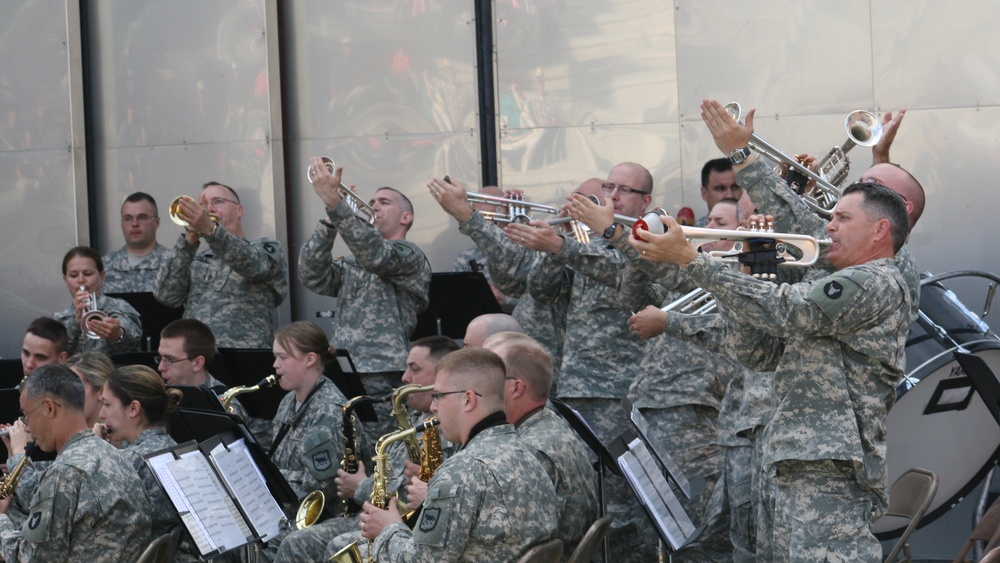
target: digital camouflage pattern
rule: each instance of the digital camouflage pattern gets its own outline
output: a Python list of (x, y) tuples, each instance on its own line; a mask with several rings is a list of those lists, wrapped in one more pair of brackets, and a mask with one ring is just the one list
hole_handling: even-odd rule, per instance
[(79, 432), (70, 438), (40, 481), (32, 499), (28, 518), (18, 530), (6, 515), (0, 515), (0, 550), (6, 561), (82, 561), (107, 562), (136, 560), (148, 544), (150, 536), (150, 506), (144, 494), (136, 494), (143, 486), (125, 455), (87, 429)]
[(372, 553), (380, 562), (433, 563), (443, 561), (494, 562), (515, 560), (531, 546), (548, 540), (554, 535), (557, 516), (556, 494), (551, 481), (537, 460), (519, 445), (512, 425), (504, 424), (484, 429), (439, 468), (429, 484), (427, 497), (421, 515), (412, 531), (404, 523), (393, 523), (386, 527), (375, 541)]
[(113, 251), (102, 257), (104, 268), (106, 276), (101, 288), (104, 293), (128, 293), (151, 292), (155, 290), (158, 272), (166, 257), (167, 248), (161, 244), (157, 243), (152, 251), (135, 265), (130, 264), (126, 248), (122, 247)]
[[(30, 503), (37, 485), (47, 468), (51, 465), (51, 461), (31, 461), (24, 467), (22, 475), (15, 488), (13, 499), (7, 510), (7, 514), (16, 527), (20, 527), (27, 516)], [(7, 470), (13, 469), (23, 458), (25, 454), (15, 454), (7, 458)]]
[(590, 462), (589, 450), (566, 420), (549, 408), (542, 408), (522, 419), (516, 426), (516, 434), (522, 446), (532, 452), (541, 463), (555, 486), (558, 526), (554, 537), (564, 542), (564, 561), (571, 554), (597, 516), (596, 474)]
[(125, 300), (98, 294), (97, 301), (97, 309), (117, 320), (123, 331), (123, 336), (121, 342), (116, 342), (103, 339), (92, 339), (84, 334), (80, 321), (75, 320), (75, 311), (72, 305), (61, 311), (54, 314), (53, 318), (63, 324), (66, 328), (68, 335), (67, 351), (70, 356), (89, 351), (100, 352), (109, 356), (116, 353), (139, 350), (139, 346), (142, 334), (142, 327), (139, 313)]
[(173, 447), (177, 445), (175, 441), (169, 434), (165, 426), (155, 426), (142, 432), (130, 443), (126, 444), (122, 450), (128, 458), (140, 479), (151, 507), (152, 531), (149, 541), (169, 532), (175, 526), (181, 524), (177, 511), (151, 469), (143, 459), (143, 455)]
[[(391, 372), (404, 365), (409, 349), (409, 338), (417, 324), (417, 315), (428, 308), (431, 268), (424, 254), (414, 243), (403, 240), (385, 240), (377, 230), (355, 217), (344, 200), (336, 208), (327, 211), (330, 227), (322, 221), (302, 248), (299, 258), (299, 277), (305, 287), (318, 294), (337, 297), (332, 345), (341, 349), (348, 349), (359, 372)], [(331, 250), (339, 232), (353, 255), (345, 258), (332, 259)]]
[(166, 259), (160, 268), (154, 293), (155, 299), (168, 306), (185, 308), (183, 317), (197, 319), (210, 327), (219, 348), (271, 348), (274, 336), (272, 318), (274, 308), (281, 304), (288, 292), (288, 270), (283, 248), (276, 240), (265, 238), (250, 241), (232, 234), (219, 226), (212, 235), (200, 237), (208, 243), (208, 249), (196, 253), (199, 244), (189, 244), (181, 234), (174, 248), (167, 252)]

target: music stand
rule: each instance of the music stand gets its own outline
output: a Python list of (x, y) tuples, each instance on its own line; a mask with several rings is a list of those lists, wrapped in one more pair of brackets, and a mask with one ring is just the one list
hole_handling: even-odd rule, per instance
[[(348, 351), (344, 349), (337, 349), (335, 359), (327, 363), (323, 373), (333, 382), (347, 399), (367, 394), (366, 390)], [(361, 422), (377, 422), (377, 415), (373, 406), (369, 403), (364, 403), (355, 407), (354, 412)]]
[(143, 333), (141, 345), (145, 351), (157, 351), (160, 339), (160, 334), (163, 328), (172, 321), (182, 318), (184, 307), (169, 307), (156, 300), (152, 292), (137, 292), (135, 293), (106, 293), (107, 296), (119, 298), (127, 301), (140, 314)]
[(954, 356), (971, 381), (972, 385), (979, 394), (996, 422), (1000, 425), (1000, 382), (987, 363), (980, 356), (956, 351)]
[[(600, 440), (580, 413), (558, 398), (549, 398), (550, 403), (554, 406), (556, 412), (561, 415), (594, 453), (598, 459), (595, 468), (598, 479), (598, 518), (602, 517), (607, 513), (606, 502), (605, 483), (606, 477), (605, 472), (608, 468), (615, 475), (623, 478), (623, 474), (615, 458)], [(609, 536), (605, 534), (603, 541), (603, 559), (605, 563), (610, 562)]]
[(0, 389), (13, 389), (20, 383), (24, 376), (23, 367), (20, 359), (4, 359), (0, 361)]
[(225, 414), (229, 414), (225, 409), (219, 397), (214, 390), (205, 386), (197, 385), (169, 385), (168, 388), (174, 388), (180, 390), (184, 396), (179, 408), (189, 410), (195, 410)]
[(157, 372), (159, 366), (154, 358), (158, 354), (154, 351), (134, 351), (132, 352), (120, 352), (111, 355), (111, 359), (114, 365), (118, 366), (133, 365), (141, 365), (149, 367)]
[[(213, 368), (225, 366), (220, 372), (227, 369), (231, 370), (226, 380), (212, 371), (212, 375), (230, 386), (254, 386), (273, 372), (274, 355), (271, 349), (253, 349), (219, 348), (212, 364)], [(287, 392), (278, 386), (274, 386), (238, 396), (239, 400), (251, 417), (268, 420), (273, 419), (283, 398)]]
[(432, 274), (429, 291), (429, 308), (418, 316), (417, 324), (411, 336), (411, 340), (434, 335), (444, 335), (457, 339), (462, 339), (471, 320), (482, 314), (501, 313), (501, 309), (483, 273), (479, 272), (445, 272)]

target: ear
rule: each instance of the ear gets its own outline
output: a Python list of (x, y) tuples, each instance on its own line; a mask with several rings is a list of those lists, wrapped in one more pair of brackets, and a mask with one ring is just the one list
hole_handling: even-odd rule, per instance
[(59, 353), (57, 357), (58, 359), (57, 363), (62, 364), (64, 364), (68, 358), (68, 352), (64, 351)]
[(314, 352), (310, 352), (306, 354), (305, 359), (306, 366), (310, 367), (317, 364), (319, 360), (319, 356)]
[(643, 196), (643, 211), (644, 213), (651, 203), (652, 199), (651, 195), (647, 194)]
[(412, 223), (414, 218), (413, 213), (408, 211), (404, 211), (401, 216), (400, 221), (400, 225), (408, 225)]
[(198, 371), (206, 369), (206, 360), (204, 356), (198, 356), (191, 359), (192, 365), (192, 371)]
[(708, 191), (707, 187), (703, 186), (700, 189), (700, 194), (703, 200), (707, 202), (707, 197)]
[(133, 400), (128, 406), (126, 410), (129, 417), (137, 417), (141, 411), (141, 405), (138, 400)]
[(463, 412), (472, 412), (476, 408), (478, 401), (479, 397), (473, 392), (467, 392), (463, 395), (464, 401), (462, 406), (463, 408)]
[(888, 219), (882, 218), (876, 224), (874, 241), (881, 241), (887, 237), (891, 236), (891, 227), (890, 223)]

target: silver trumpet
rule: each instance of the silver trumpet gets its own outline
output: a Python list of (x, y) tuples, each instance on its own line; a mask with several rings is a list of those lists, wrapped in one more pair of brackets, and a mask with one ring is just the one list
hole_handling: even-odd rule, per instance
[[(102, 337), (89, 328), (89, 322), (96, 320), (102, 321), (107, 318), (107, 314), (97, 309), (97, 294), (89, 291), (87, 297), (84, 302), (85, 308), (81, 320), (81, 328), (85, 335), (91, 339), (99, 340)], [(86, 291), (85, 286), (80, 286), (80, 291)]]
[[(348, 206), (357, 217), (369, 224), (373, 224), (376, 217), (374, 209), (357, 194), (345, 186), (341, 183), (338, 187), (338, 191), (342, 198), (346, 200)], [(335, 163), (331, 158), (324, 156), (322, 159), (324, 165), (331, 173), (335, 173), (336, 167)], [(311, 164), (307, 168), (307, 177), (312, 185), (313, 182), (313, 170)]]
[(508, 198), (493, 196), (472, 192), (467, 192), (467, 198), (470, 203), (491, 205), (495, 206), (495, 211), (479, 211), (485, 218), (496, 223), (526, 223), (531, 220), (530, 214), (536, 212), (554, 214), (558, 214), (558, 209), (552, 206), (527, 201), (520, 198)]
[(547, 221), (550, 226), (568, 225), (568, 231), (579, 243), (588, 244), (590, 241), (592, 231), (583, 223), (570, 217), (563, 217)]
[(661, 308), (665, 312), (674, 312), (692, 315), (700, 315), (714, 313), (717, 307), (714, 297), (706, 290), (702, 288), (697, 288)]
[[(800, 196), (813, 211), (825, 217), (829, 217), (839, 199), (841, 191), (839, 186), (846, 178), (849, 171), (849, 161), (845, 154), (855, 146), (874, 146), (882, 136), (882, 125), (875, 114), (862, 110), (857, 110), (850, 113), (845, 120), (845, 126), (849, 139), (841, 146), (835, 147), (820, 161), (818, 174), (805, 166), (795, 158), (786, 155), (755, 133), (751, 135), (748, 145), (750, 149), (775, 162), (787, 165), (791, 169), (805, 177), (816, 182), (814, 193), (804, 193)], [(731, 102), (723, 108), (740, 123), (741, 107), (737, 102)]]

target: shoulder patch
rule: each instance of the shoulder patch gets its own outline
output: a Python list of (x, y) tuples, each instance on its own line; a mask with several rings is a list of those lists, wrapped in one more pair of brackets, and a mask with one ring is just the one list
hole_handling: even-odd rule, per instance
[(865, 283), (870, 277), (869, 273), (856, 270), (849, 270), (843, 272), (839, 272), (818, 281), (810, 290), (807, 298), (821, 308), (828, 318), (833, 319), (837, 318), (841, 312), (863, 288)]
[(447, 530), (451, 519), (459, 508), (457, 504), (457, 492), (450, 482), (437, 485), (428, 491), (420, 517), (414, 529), (414, 543), (433, 546), (444, 547), (447, 539)]
[(273, 255), (277, 255), (278, 249), (276, 243), (268, 241), (263, 243), (262, 246), (267, 253)]

